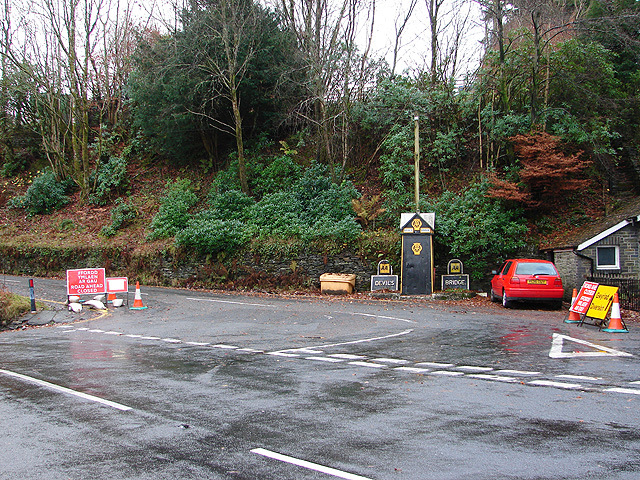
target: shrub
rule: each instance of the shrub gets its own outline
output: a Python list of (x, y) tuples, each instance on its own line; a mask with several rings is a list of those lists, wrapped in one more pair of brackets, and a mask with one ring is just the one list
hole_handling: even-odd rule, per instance
[(355, 221), (350, 199), (357, 197), (357, 192), (350, 182), (345, 182), (340, 186), (332, 182), (327, 175), (326, 166), (314, 165), (305, 172), (300, 179), (293, 184), (290, 189), (266, 195), (250, 209), (250, 221), (258, 226), (259, 235), (263, 237), (268, 236), (297, 237), (308, 241), (323, 238), (344, 241), (355, 238), (360, 230), (360, 226)]
[(472, 185), (463, 192), (459, 194), (448, 191), (443, 194), (433, 206), (436, 216), (436, 227), (435, 232), (436, 240), (442, 245), (448, 245), (451, 256), (464, 258), (473, 279), (481, 279), (488, 269), (489, 265), (499, 263), (507, 257), (512, 255), (519, 249), (525, 246), (525, 239), (528, 229), (520, 210), (506, 209), (502, 201), (486, 197), (489, 186), (487, 180)]
[(234, 220), (245, 221), (249, 215), (250, 209), (255, 203), (255, 200), (241, 191), (236, 189), (227, 191), (226, 193), (220, 193), (212, 188), (209, 194), (209, 203), (212, 209), (208, 210), (210, 217), (221, 220)]
[(111, 212), (111, 224), (103, 227), (100, 234), (106, 237), (111, 237), (115, 235), (116, 231), (127, 225), (129, 222), (137, 217), (138, 213), (137, 209), (132, 204), (123, 202), (121, 198), (118, 198), (114, 207)]
[(251, 235), (245, 223), (235, 220), (224, 221), (210, 217), (209, 212), (201, 212), (192, 218), (186, 228), (177, 233), (176, 238), (176, 245), (184, 247), (190, 248), (201, 254), (212, 254), (222, 252), (231, 252), (244, 246), (249, 242)]
[(258, 235), (263, 236), (277, 235), (285, 237), (299, 236), (303, 227), (301, 220), (302, 204), (289, 192), (283, 191), (267, 195), (253, 206), (250, 211), (250, 221), (258, 227)]
[(95, 192), (89, 195), (89, 202), (98, 205), (106, 205), (113, 194), (119, 193), (123, 193), (128, 185), (127, 167), (127, 163), (124, 158), (116, 157), (110, 157), (106, 163), (99, 165), (94, 174), (95, 188)]
[(263, 169), (255, 181), (255, 192), (258, 196), (262, 196), (284, 190), (288, 190), (299, 178), (301, 174), (302, 168), (298, 165), (287, 155), (283, 155), (276, 158)]
[[(353, 218), (346, 217), (338, 220), (328, 217), (321, 217), (313, 225), (308, 235), (310, 239), (327, 239), (339, 243), (346, 243), (355, 240), (361, 232), (361, 228), (359, 224), (354, 221)], [(303, 237), (307, 237), (306, 233)]]
[(30, 310), (30, 302), (28, 298), (11, 293), (6, 291), (2, 288), (0, 288), (0, 326), (4, 326), (8, 324), (13, 320), (19, 317)]
[(27, 190), (25, 195), (16, 197), (10, 200), (9, 205), (16, 208), (23, 208), (31, 215), (48, 214), (63, 207), (69, 202), (69, 198), (65, 193), (65, 185), (57, 180), (52, 170), (47, 168), (37, 177), (33, 181)]
[(165, 194), (161, 201), (160, 207), (158, 212), (154, 217), (150, 226), (153, 232), (147, 237), (151, 240), (175, 236), (178, 231), (186, 227), (189, 221), (188, 210), (197, 203), (197, 197), (191, 189), (189, 180), (185, 179), (178, 179), (174, 182), (169, 181), (166, 186)]

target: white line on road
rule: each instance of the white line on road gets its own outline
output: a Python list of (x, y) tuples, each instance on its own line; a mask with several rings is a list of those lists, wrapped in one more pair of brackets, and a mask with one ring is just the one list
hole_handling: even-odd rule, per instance
[(461, 370), (472, 372), (484, 372), (491, 371), (494, 369), (491, 367), (484, 367), (476, 366), (462, 365), (464, 366), (459, 366), (455, 367), (456, 369)]
[(366, 367), (375, 368), (386, 368), (386, 365), (380, 364), (371, 363), (363, 361), (353, 361), (348, 363), (351, 365), (362, 366)]
[(48, 382), (21, 374), (2, 369), (0, 369), (0, 373), (32, 383), (34, 383), (40, 386), (64, 393), (69, 394), (115, 408), (122, 411), (127, 411), (133, 408), (121, 404), (100, 398), (95, 396), (80, 392), (64, 387)]
[(346, 472), (329, 467), (317, 464), (285, 455), (274, 452), (261, 448), (251, 449), (251, 452), (260, 455), (280, 461), (323, 473), (348, 480), (373, 480), (369, 478)]
[(377, 341), (409, 334), (409, 333), (413, 332), (413, 329), (409, 329), (401, 332), (384, 336), (363, 339), (345, 342), (307, 347), (305, 348), (312, 349), (316, 349), (347, 345), (363, 343)]
[(546, 386), (558, 388), (571, 389), (580, 389), (584, 387), (579, 384), (565, 383), (561, 382), (557, 382), (545, 380), (536, 380), (527, 383), (530, 385), (539, 386)]
[(202, 301), (214, 303), (220, 303), (240, 305), (249, 306), (255, 306), (271, 308), (276, 308), (276, 305), (266, 304), (252, 303), (244, 302), (232, 301), (212, 299), (190, 298), (190, 297), (186, 300), (198, 301)]
[(600, 380), (603, 378), (599, 377), (586, 376), (578, 375), (563, 374), (559, 375), (555, 375), (555, 378), (560, 378), (570, 380), (577, 380), (596, 381)]
[(521, 375), (540, 375), (541, 373), (542, 372), (532, 371), (513, 370), (507, 369), (503, 369), (505, 370), (498, 370), (494, 372), (497, 374), (502, 374)]
[(342, 359), (356, 360), (361, 359), (367, 358), (368, 357), (362, 355), (346, 354), (332, 354), (328, 356), (331, 357)]
[(437, 368), (445, 368), (454, 367), (455, 365), (450, 363), (446, 363), (428, 362), (420, 362), (415, 364), (418, 366), (421, 366)]
[(401, 366), (402, 367), (397, 367), (393, 370), (398, 370), (405, 371), (413, 373), (420, 373), (420, 374), (429, 372), (430, 370), (429, 369), (413, 367)]
[(371, 358), (371, 361), (376, 362), (384, 363), (397, 364), (405, 364), (410, 362), (407, 360), (388, 358)]
[[(368, 317), (379, 318), (384, 319), (401, 321), (403, 322), (416, 324), (417, 322), (412, 320), (404, 319), (396, 317), (383, 316), (379, 315), (364, 313), (353, 312), (352, 315), (359, 315)], [(338, 312), (336, 313), (340, 313), (342, 312)]]
[(339, 363), (343, 362), (343, 360), (335, 358), (325, 357), (309, 356), (311, 357), (305, 357), (306, 359), (311, 360), (327, 362), (332, 363)]
[(491, 381), (496, 381), (508, 383), (514, 383), (520, 381), (513, 377), (504, 376), (491, 374), (471, 374), (467, 377)]
[(457, 372), (442, 370), (438, 370), (440, 371), (433, 371), (428, 373), (431, 375), (447, 376), (456, 377), (462, 376), (466, 375), (462, 372)]
[(622, 393), (629, 394), (640, 395), (640, 389), (636, 389), (626, 388), (614, 387), (616, 388), (612, 388), (606, 389), (603, 391), (608, 392)]

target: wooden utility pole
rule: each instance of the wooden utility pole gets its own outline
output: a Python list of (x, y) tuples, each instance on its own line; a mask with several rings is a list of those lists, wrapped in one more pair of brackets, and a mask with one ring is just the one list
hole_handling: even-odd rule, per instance
[(414, 118), (415, 124), (415, 128), (414, 165), (415, 191), (415, 203), (416, 213), (419, 213), (420, 210), (419, 205), (419, 154), (420, 150), (419, 145), (419, 116), (415, 114)]

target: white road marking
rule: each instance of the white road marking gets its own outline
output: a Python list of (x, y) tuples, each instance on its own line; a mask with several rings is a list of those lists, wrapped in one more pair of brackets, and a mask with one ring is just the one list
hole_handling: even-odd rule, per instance
[(398, 370), (405, 371), (412, 373), (425, 373), (430, 372), (430, 370), (425, 368), (411, 367), (403, 366), (399, 366), (401, 367), (395, 367), (394, 370)]
[(506, 369), (502, 370), (498, 370), (494, 372), (497, 374), (501, 374), (520, 375), (526, 376), (529, 375), (540, 375), (541, 373), (542, 372), (533, 371), (529, 371), (513, 370)]
[(406, 360), (397, 359), (389, 358), (371, 358), (370, 360), (374, 362), (386, 363), (395, 364), (403, 364), (410, 363)]
[(367, 358), (367, 357), (362, 355), (344, 354), (330, 354), (329, 357), (331, 357), (343, 359), (355, 360)]
[(503, 376), (491, 374), (469, 374), (468, 377), (480, 379), (484, 380), (495, 381), (510, 383), (514, 383), (520, 381), (513, 377)]
[(132, 408), (124, 405), (81, 392), (80, 392), (45, 381), (17, 373), (2, 369), (0, 369), (0, 373), (32, 383), (36, 384), (43, 387), (61, 392), (99, 403), (123, 411), (131, 410)]
[(583, 376), (579, 375), (562, 374), (560, 375), (555, 375), (555, 378), (559, 378), (571, 380), (578, 380), (593, 381), (597, 381), (603, 379), (600, 377)]
[(274, 452), (261, 448), (251, 449), (251, 452), (260, 455), (276, 460), (305, 468), (348, 480), (373, 480), (369, 478), (346, 472), (329, 467), (310, 462), (285, 455)]
[(340, 359), (327, 357), (320, 357), (312, 356), (310, 357), (305, 357), (306, 359), (311, 360), (328, 362), (333, 363), (340, 363), (344, 361)]
[[(415, 324), (418, 323), (415, 321), (396, 317), (382, 316), (373, 314), (353, 312), (351, 315), (359, 315), (367, 317), (379, 318), (384, 319), (401, 321), (403, 322)], [(345, 313), (345, 312), (337, 312), (340, 313)], [(346, 313), (350, 313), (351, 312), (347, 312)]]
[(325, 348), (348, 345), (371, 342), (379, 340), (383, 340), (400, 336), (409, 334), (409, 333), (413, 332), (413, 329), (409, 329), (401, 332), (384, 336), (362, 339), (351, 341), (332, 344), (319, 345), (305, 348), (309, 348), (314, 349)]
[(267, 304), (253, 303), (233, 301), (224, 300), (212, 299), (192, 298), (188, 297), (187, 300), (198, 301), (202, 301), (214, 303), (220, 303), (240, 305), (247, 306), (254, 306), (272, 308), (276, 308), (276, 306), (271, 304)]
[(462, 372), (458, 372), (442, 370), (437, 370), (439, 371), (435, 371), (429, 372), (430, 375), (449, 376), (455, 377), (459, 376), (463, 376), (466, 375)]
[(530, 385), (539, 386), (546, 386), (558, 388), (569, 389), (579, 389), (584, 387), (579, 384), (565, 383), (561, 382), (557, 382), (546, 380), (536, 380), (527, 383)]
[[(451, 363), (431, 362), (418, 362), (410, 366), (393, 366), (394, 369), (413, 373), (455, 377), (467, 376), (473, 378), (485, 380), (512, 383), (520, 380), (505, 375), (526, 376), (543, 375), (538, 371), (529, 371), (505, 369), (495, 370), (491, 367), (464, 365), (457, 366)], [(207, 342), (189, 342), (173, 338), (165, 338), (132, 334), (81, 327), (75, 329), (71, 326), (58, 326), (66, 329), (65, 332), (84, 331), (109, 335), (119, 335), (146, 340), (160, 340), (170, 343), (183, 343), (195, 346), (210, 346), (214, 348), (233, 350), (240, 352), (255, 353), (286, 357), (301, 357), (301, 354), (320, 354), (324, 353), (320, 348), (366, 342), (394, 337), (411, 333), (412, 329), (395, 334), (385, 336), (320, 346), (267, 352), (250, 348), (241, 348), (237, 346), (222, 344), (213, 345)], [(554, 334), (555, 345), (552, 351), (562, 356), (598, 356), (602, 355), (629, 356), (633, 355), (562, 335)], [(348, 364), (382, 369), (390, 365), (401, 365), (411, 363), (408, 360), (382, 357), (374, 359), (364, 355), (337, 353), (324, 356), (313, 355), (304, 358), (309, 360), (322, 361), (329, 363), (339, 363), (345, 360), (354, 360)], [(589, 352), (580, 352), (569, 354), (561, 352), (563, 338), (582, 344), (607, 351)], [(581, 389), (586, 387), (577, 383), (556, 382), (551, 380), (528, 381), (526, 385), (539, 386), (546, 386), (564, 389)], [(553, 376), (559, 379), (568, 379), (588, 381), (600, 381), (602, 377), (563, 374)], [(640, 389), (616, 387), (601, 391), (607, 391), (634, 394), (640, 395)], [(459, 371), (443, 370), (433, 370), (430, 368), (451, 368)], [(640, 385), (640, 381), (629, 382), (630, 385)], [(493, 374), (483, 374), (491, 370)]]
[(640, 395), (640, 389), (636, 389), (626, 388), (614, 387), (616, 388), (610, 388), (603, 390), (606, 392), (611, 392), (629, 394)]
[(361, 366), (373, 368), (386, 368), (386, 365), (372, 363), (361, 361), (352, 361), (348, 364), (359, 366)]
[[(564, 335), (553, 333), (552, 346), (549, 353), (549, 357), (554, 358), (592, 357), (605, 356), (619, 356), (630, 357), (634, 355), (628, 353), (619, 351), (611, 348), (599, 345), (583, 340), (574, 338)], [(580, 344), (594, 349), (596, 351), (578, 352), (563, 352), (562, 349), (564, 340)]]
[(462, 365), (464, 366), (460, 366), (454, 367), (458, 370), (462, 370), (472, 372), (485, 372), (495, 370), (491, 367), (484, 367), (476, 366)]
[(420, 363), (416, 363), (416, 365), (421, 366), (437, 368), (448, 368), (453, 367), (456, 365), (450, 363), (446, 363), (428, 362), (418, 362)]

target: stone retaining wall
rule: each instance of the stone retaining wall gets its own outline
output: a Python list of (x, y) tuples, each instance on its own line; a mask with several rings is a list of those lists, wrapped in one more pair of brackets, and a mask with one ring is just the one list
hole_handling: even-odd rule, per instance
[(324, 273), (356, 273), (356, 291), (368, 291), (370, 286), (370, 276), (375, 273), (376, 265), (363, 260), (356, 254), (346, 250), (331, 256), (310, 252), (303, 253), (290, 258), (264, 258), (247, 252), (235, 258), (224, 259), (192, 255), (185, 251), (143, 252), (118, 247), (61, 249), (46, 247), (17, 248), (0, 245), (0, 271), (7, 274), (26, 275), (45, 277), (64, 277), (67, 269), (105, 267), (108, 276), (127, 276), (133, 281), (138, 278), (148, 284), (179, 286), (196, 284), (207, 288), (226, 287), (258, 287), (262, 284), (281, 286), (291, 285), (320, 288), (319, 276)]

